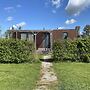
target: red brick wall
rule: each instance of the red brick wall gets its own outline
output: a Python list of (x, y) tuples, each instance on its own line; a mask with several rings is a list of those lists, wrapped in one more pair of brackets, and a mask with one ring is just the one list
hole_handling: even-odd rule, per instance
[(76, 38), (77, 34), (75, 30), (53, 30), (52, 33), (54, 42), (55, 41), (63, 39), (63, 33), (66, 32), (68, 33), (68, 38), (73, 40), (74, 39)]
[[(73, 39), (77, 38), (77, 33), (75, 29), (71, 30), (53, 30), (52, 33), (52, 39), (53, 41), (62, 40), (63, 38), (63, 33), (66, 32), (68, 33), (68, 38), (73, 40)], [(41, 31), (37, 34), (36, 39), (36, 44), (37, 48), (44, 48), (43, 43), (44, 37), (44, 33), (46, 33)], [(12, 38), (16, 38), (16, 31), (17, 33), (17, 38), (20, 39), (21, 37), (21, 33), (27, 33), (27, 34), (31, 32), (25, 32), (27, 31), (22, 32), (24, 31), (20, 32), (19, 32), (15, 30), (15, 31), (10, 32), (13, 34), (12, 37)]]

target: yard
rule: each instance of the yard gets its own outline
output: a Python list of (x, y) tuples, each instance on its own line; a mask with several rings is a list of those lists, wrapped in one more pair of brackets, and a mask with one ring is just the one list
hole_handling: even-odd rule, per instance
[(34, 87), (35, 89), (36, 82), (39, 78), (40, 72), (40, 64), (38, 63), (36, 64), (0, 64), (0, 90), (33, 90)]
[(59, 84), (58, 85), (58, 90), (90, 90), (90, 64), (82, 63), (54, 63), (54, 68), (56, 72), (58, 79)]
[[(0, 64), (0, 90), (33, 90), (35, 88), (36, 84), (36, 83), (38, 80), (40, 76), (40, 65), (41, 67), (40, 63), (36, 63), (32, 64)], [(55, 71), (58, 78), (58, 89), (51, 88), (51, 90), (90, 90), (90, 64), (82, 63), (54, 63), (54, 65), (53, 66)]]

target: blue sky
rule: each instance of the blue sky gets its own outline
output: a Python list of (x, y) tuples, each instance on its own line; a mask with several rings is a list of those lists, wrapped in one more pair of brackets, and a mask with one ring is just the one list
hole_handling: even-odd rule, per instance
[(1, 32), (5, 32), (10, 27), (14, 25), (15, 27), (18, 26), (22, 26), (22, 29), (30, 29), (28, 30), (35, 29), (41, 29), (45, 28), (47, 29), (64, 28), (73, 28), (78, 25), (81, 26), (81, 30), (86, 24), (90, 24), (90, 0), (0, 0), (0, 29), (4, 31)]

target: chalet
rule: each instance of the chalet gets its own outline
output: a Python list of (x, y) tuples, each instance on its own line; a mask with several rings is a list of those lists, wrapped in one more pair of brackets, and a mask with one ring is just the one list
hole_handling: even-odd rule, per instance
[(79, 31), (80, 27), (78, 26), (76, 26), (75, 29), (61, 29), (47, 30), (13, 30), (15, 29), (11, 30), (8, 30), (9, 34), (8, 32), (8, 37), (11, 38), (24, 40), (28, 40), (34, 42), (36, 46), (36, 49), (41, 48), (52, 48), (52, 44), (54, 41), (58, 41), (64, 39), (68, 39), (66, 38), (71, 39), (72, 39), (72, 40), (78, 37), (79, 35)]

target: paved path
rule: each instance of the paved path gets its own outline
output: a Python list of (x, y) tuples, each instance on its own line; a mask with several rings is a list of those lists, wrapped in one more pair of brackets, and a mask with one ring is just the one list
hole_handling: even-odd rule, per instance
[(51, 90), (47, 87), (52, 84), (57, 83), (57, 78), (52, 67), (54, 65), (52, 63), (46, 62), (42, 62), (41, 75), (40, 81), (38, 81), (36, 89), (33, 90)]

